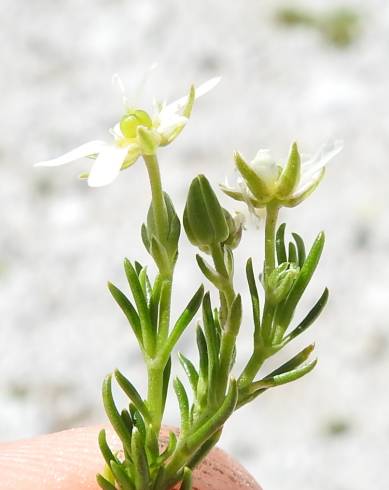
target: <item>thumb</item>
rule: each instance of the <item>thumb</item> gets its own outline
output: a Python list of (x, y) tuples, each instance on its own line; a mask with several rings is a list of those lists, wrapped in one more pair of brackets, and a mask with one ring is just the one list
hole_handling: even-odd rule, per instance
[[(0, 444), (0, 464), (1, 490), (78, 490), (100, 490), (96, 482), (96, 474), (102, 471), (104, 463), (98, 447), (97, 439), (101, 426), (80, 428), (42, 436), (26, 440)], [(262, 490), (259, 486), (247, 472), (220, 449), (214, 449), (194, 473), (193, 490)], [(120, 443), (116, 436), (111, 430), (107, 430), (107, 436), (110, 447), (120, 449)], [(169, 430), (164, 429), (161, 439), (165, 440)]]

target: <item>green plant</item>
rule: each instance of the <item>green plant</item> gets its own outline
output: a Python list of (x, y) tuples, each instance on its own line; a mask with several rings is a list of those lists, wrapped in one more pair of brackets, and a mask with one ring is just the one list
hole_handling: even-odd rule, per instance
[[(155, 272), (138, 262), (126, 259), (123, 264), (132, 297), (110, 283), (109, 290), (129, 322), (144, 358), (148, 377), (147, 392), (141, 392), (118, 370), (106, 377), (103, 384), (103, 401), (107, 415), (123, 446), (123, 452), (115, 453), (108, 446), (104, 429), (99, 436), (99, 443), (106, 465), (105, 470), (96, 479), (103, 490), (167, 490), (181, 481), (181, 490), (191, 489), (192, 471), (219, 440), (225, 422), (236, 410), (270, 389), (298, 379), (314, 369), (317, 360), (308, 360), (314, 345), (308, 346), (276, 369), (264, 375), (257, 375), (265, 362), (306, 330), (318, 317), (328, 300), (327, 288), (302, 321), (295, 326), (293, 319), (296, 308), (318, 264), (324, 245), (324, 234), (320, 232), (307, 254), (303, 239), (293, 232), (291, 242), (285, 238), (285, 224), (277, 225), (280, 208), (297, 206), (312, 193), (324, 175), (324, 166), (340, 149), (339, 145), (321, 150), (309, 162), (302, 162), (297, 146), (293, 143), (288, 160), (284, 166), (275, 162), (268, 151), (260, 150), (252, 162), (247, 162), (238, 152), (234, 156), (239, 177), (235, 187), (222, 186), (222, 190), (233, 199), (245, 202), (254, 216), (261, 207), (266, 211), (264, 238), (264, 256), (263, 271), (260, 275), (251, 258), (246, 263), (247, 288), (251, 301), (253, 332), (253, 351), (241, 373), (235, 378), (232, 373), (237, 350), (236, 343), (242, 320), (242, 299), (234, 284), (235, 250), (240, 243), (243, 227), (241, 215), (234, 216), (222, 207), (210, 183), (203, 174), (194, 178), (190, 186), (182, 221), (189, 241), (200, 250), (195, 259), (209, 286), (218, 293), (218, 302), (212, 303), (210, 293), (200, 284), (178, 319), (171, 319), (173, 280), (178, 257), (181, 222), (170, 197), (163, 189), (157, 154), (159, 148), (173, 141), (185, 125), (191, 113), (195, 98), (214, 86), (218, 80), (213, 80), (196, 90), (192, 87), (188, 96), (168, 106), (159, 105), (153, 117), (143, 110), (126, 107), (125, 114), (115, 129), (113, 143), (91, 142), (57, 159), (39, 164), (48, 166), (59, 165), (88, 154), (95, 159), (91, 173), (85, 176), (91, 186), (103, 185), (110, 182), (124, 169), (142, 156), (148, 173), (152, 197), (146, 220), (141, 229), (142, 240), (155, 265)], [(194, 362), (181, 354), (177, 354), (192, 392), (191, 398), (184, 384), (179, 378), (174, 379), (173, 384), (181, 417), (179, 436), (171, 431), (167, 447), (162, 452), (158, 442), (170, 380), (172, 355), (177, 342), (201, 310), (201, 318), (196, 327), (198, 361)], [(113, 379), (129, 398), (129, 405), (121, 411), (116, 407), (112, 392)]]

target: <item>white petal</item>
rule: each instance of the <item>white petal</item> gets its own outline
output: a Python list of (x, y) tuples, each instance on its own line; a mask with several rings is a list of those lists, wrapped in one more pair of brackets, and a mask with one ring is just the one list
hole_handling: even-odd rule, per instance
[(183, 126), (187, 123), (188, 119), (186, 117), (182, 116), (173, 113), (169, 113), (165, 114), (163, 111), (160, 115), (160, 121), (158, 126), (157, 131), (162, 134)]
[[(196, 99), (204, 95), (214, 88), (220, 81), (222, 77), (215, 77), (200, 85), (199, 87), (195, 89), (195, 99)], [(163, 110), (174, 112), (181, 110), (186, 104), (188, 100), (189, 95), (187, 95), (167, 105)]]
[(302, 174), (302, 178), (303, 184), (312, 179), (313, 175), (320, 171), (328, 162), (342, 150), (343, 146), (343, 142), (339, 140), (324, 144), (314, 156), (309, 160), (303, 163)]
[(107, 145), (99, 154), (91, 169), (88, 179), (88, 185), (91, 187), (98, 187), (110, 184), (118, 175), (128, 152), (128, 147), (121, 147), (114, 145)]
[(53, 167), (63, 165), (74, 161), (81, 158), (100, 153), (101, 150), (107, 145), (104, 141), (91, 141), (80, 146), (72, 150), (57, 158), (50, 160), (46, 161), (42, 161), (34, 164), (36, 167), (40, 166), (49, 167)]

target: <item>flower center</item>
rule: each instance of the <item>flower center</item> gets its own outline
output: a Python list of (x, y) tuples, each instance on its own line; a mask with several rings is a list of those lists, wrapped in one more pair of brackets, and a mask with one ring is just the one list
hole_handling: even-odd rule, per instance
[(137, 133), (137, 128), (140, 126), (144, 126), (148, 128), (152, 128), (152, 121), (148, 113), (142, 110), (136, 109), (138, 110), (131, 110), (121, 118), (120, 123), (120, 129), (123, 135), (127, 138), (135, 138)]

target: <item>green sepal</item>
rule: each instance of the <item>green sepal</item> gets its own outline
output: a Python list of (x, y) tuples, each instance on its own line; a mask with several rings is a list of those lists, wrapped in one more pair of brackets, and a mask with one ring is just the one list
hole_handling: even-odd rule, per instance
[(229, 230), (223, 209), (220, 204), (207, 178), (203, 175), (198, 175), (192, 182), (189, 189), (183, 219), (184, 227), (189, 240), (194, 245), (200, 247), (205, 247), (224, 242), (229, 237)]
[(293, 143), (291, 149), (288, 161), (283, 170), (278, 180), (277, 185), (276, 196), (282, 199), (286, 198), (294, 191), (298, 184), (300, 180), (301, 168), (301, 160), (297, 145), (296, 143)]
[(134, 307), (131, 302), (124, 293), (113, 284), (108, 281), (108, 287), (110, 292), (114, 299), (121, 309), (125, 315), (129, 322), (141, 348), (143, 349), (143, 342), (141, 326), (140, 320), (138, 315)]
[(110, 467), (113, 474), (116, 480), (119, 484), (121, 489), (124, 490), (135, 490), (135, 486), (130, 479), (130, 478), (126, 472), (123, 468), (122, 465), (117, 463), (116, 461), (112, 461)]
[(325, 168), (323, 167), (318, 176), (310, 185), (291, 197), (282, 201), (282, 205), (286, 207), (295, 207), (309, 197), (316, 189), (325, 175)]
[(141, 490), (149, 488), (150, 480), (150, 476), (148, 463), (144, 446), (144, 440), (141, 434), (137, 431), (135, 431), (132, 437), (131, 454), (133, 459), (134, 465), (134, 474), (135, 486), (136, 490)]
[(178, 377), (176, 377), (173, 382), (173, 387), (178, 401), (181, 420), (180, 433), (182, 437), (185, 437), (190, 427), (190, 413), (189, 402), (187, 394), (184, 386)]
[(96, 480), (98, 484), (102, 490), (117, 490), (116, 487), (100, 474), (97, 474), (96, 476)]
[(310, 281), (319, 261), (324, 245), (325, 237), (322, 231), (317, 237), (301, 269), (285, 302), (279, 315), (277, 323), (284, 331), (290, 323), (297, 305), (307, 286)]
[(186, 467), (184, 469), (182, 480), (182, 482), (180, 486), (180, 490), (192, 490), (192, 472), (190, 468)]
[(134, 386), (117, 368), (114, 373), (117, 381), (119, 385), (131, 401), (136, 408), (141, 414), (145, 420), (149, 423), (151, 422), (151, 416), (149, 411), (145, 404), (140, 395)]
[(320, 298), (302, 321), (284, 338), (282, 342), (282, 346), (284, 346), (292, 340), (298, 336), (310, 327), (316, 320), (323, 310), (328, 300), (329, 293), (326, 287)]
[(165, 248), (159, 240), (154, 236), (152, 235), (150, 245), (150, 254), (153, 258), (161, 274), (166, 276), (170, 276), (171, 266), (171, 262), (168, 254)]
[(131, 436), (128, 429), (124, 423), (117, 409), (113, 399), (111, 383), (112, 375), (110, 374), (104, 379), (102, 393), (104, 407), (109, 420), (111, 424), (118, 436), (122, 442), (125, 450), (128, 454), (131, 454)]
[(266, 201), (272, 197), (265, 182), (242, 157), (239, 152), (235, 152), (234, 157), (236, 166), (239, 172), (242, 176), (247, 184), (254, 197), (261, 202), (268, 202)]
[(155, 155), (157, 149), (161, 142), (161, 138), (155, 130), (146, 128), (143, 126), (138, 126), (136, 129), (136, 133), (141, 153), (148, 156)]
[(192, 362), (181, 353), (178, 353), (178, 356), (180, 363), (184, 370), (187, 376), (193, 392), (194, 396), (196, 397), (198, 381), (199, 379), (199, 375), (195, 367)]
[(152, 237), (157, 237), (165, 249), (171, 264), (175, 263), (178, 251), (178, 243), (180, 235), (181, 225), (178, 217), (170, 197), (165, 191), (164, 193), (164, 201), (166, 209), (168, 225), (162, 236), (158, 236), (158, 232), (155, 220), (153, 206), (150, 205), (147, 216), (147, 224), (142, 224), (141, 232), (142, 240), (146, 249), (150, 254)]
[(287, 259), (285, 243), (285, 233), (286, 223), (282, 223), (278, 228), (276, 234), (276, 249), (278, 265), (282, 263), (287, 262), (288, 259)]
[(182, 115), (187, 118), (189, 118), (191, 115), (195, 99), (195, 89), (194, 85), (191, 85), (187, 101), (185, 107), (183, 108)]

